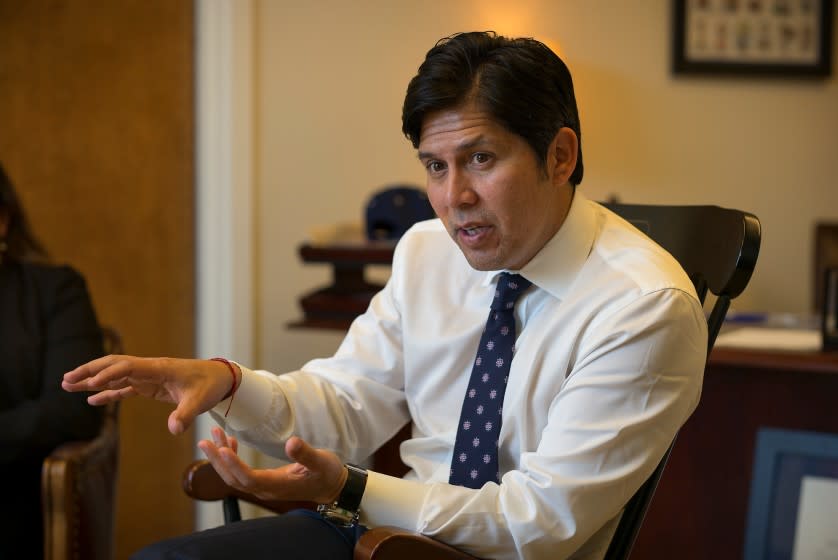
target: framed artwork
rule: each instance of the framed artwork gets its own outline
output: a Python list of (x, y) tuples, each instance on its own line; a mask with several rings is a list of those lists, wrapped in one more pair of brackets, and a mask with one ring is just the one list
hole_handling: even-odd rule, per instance
[(673, 0), (673, 73), (678, 74), (698, 74), (826, 77), (831, 74), (833, 0)]
[(744, 556), (744, 560), (773, 560), (838, 559), (838, 536), (835, 529), (835, 521), (838, 517), (838, 434), (803, 431), (762, 428), (757, 434), (748, 510)]
[(827, 279), (827, 270), (833, 268), (838, 270), (838, 221), (829, 220), (816, 222), (814, 229), (815, 246), (814, 261), (814, 285), (813, 312), (825, 312), (825, 298), (828, 293), (824, 284)]

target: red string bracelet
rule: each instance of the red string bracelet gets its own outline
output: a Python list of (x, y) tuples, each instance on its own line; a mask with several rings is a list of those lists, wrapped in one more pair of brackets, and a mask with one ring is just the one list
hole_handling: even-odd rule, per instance
[(231, 388), (227, 395), (225, 395), (224, 399), (230, 398), (227, 409), (224, 415), (225, 419), (230, 411), (234, 396), (238, 388), (237, 383), (237, 379), (234, 367), (232, 363), (228, 360), (220, 357), (211, 358), (211, 361), (218, 361), (224, 363), (229, 369), (233, 379), (233, 383)]

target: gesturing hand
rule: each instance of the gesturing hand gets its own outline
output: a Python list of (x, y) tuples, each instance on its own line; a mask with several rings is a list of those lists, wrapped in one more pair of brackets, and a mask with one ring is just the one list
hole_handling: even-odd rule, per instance
[(251, 494), (262, 500), (299, 500), (320, 503), (332, 502), (337, 498), (346, 481), (347, 473), (342, 461), (336, 454), (328, 451), (314, 448), (299, 437), (292, 437), (286, 442), (285, 449), (286, 453), (295, 463), (272, 469), (253, 469), (237, 456), (238, 443), (236, 438), (227, 436), (221, 428), (215, 427), (211, 430), (212, 440), (201, 440), (198, 445), (221, 477), (229, 486)]
[(232, 377), (224, 364), (214, 361), (165, 358), (144, 358), (122, 355), (109, 355), (84, 364), (63, 376), (62, 388), (70, 392), (98, 391), (87, 399), (91, 405), (100, 405), (137, 395), (176, 404), (176, 409), (169, 415), (168, 426), (170, 433), (179, 434), (191, 425), (197, 415), (210, 409), (223, 399), (232, 386)]

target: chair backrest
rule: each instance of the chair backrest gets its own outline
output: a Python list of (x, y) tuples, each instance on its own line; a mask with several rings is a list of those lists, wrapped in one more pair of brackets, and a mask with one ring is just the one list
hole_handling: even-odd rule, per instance
[[(98, 435), (92, 440), (67, 442), (55, 449), (43, 462), (41, 479), (44, 526), (44, 559), (49, 560), (110, 560), (113, 556), (113, 526), (118, 465), (119, 432), (118, 421), (119, 408), (117, 403), (111, 403), (105, 407), (104, 423)], [(122, 352), (121, 337), (115, 329), (106, 327), (102, 329), (105, 352), (109, 354)]]
[[(704, 304), (708, 291), (717, 297), (708, 316), (708, 357), (723, 322), (731, 300), (739, 296), (748, 284), (755, 267), (761, 240), (761, 226), (757, 217), (747, 212), (715, 206), (673, 206), (608, 203), (604, 205), (637, 227), (674, 256), (693, 281), (700, 299)], [(628, 558), (673, 446), (673, 442), (652, 474), (629, 501), (626, 506), (605, 558), (611, 560)]]

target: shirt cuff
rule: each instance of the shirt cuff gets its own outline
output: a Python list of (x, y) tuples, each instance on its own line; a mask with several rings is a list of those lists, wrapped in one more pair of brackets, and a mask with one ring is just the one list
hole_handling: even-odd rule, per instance
[[(368, 471), (367, 481), (360, 507), (361, 513), (361, 523), (370, 528), (378, 526), (393, 526), (413, 531), (421, 531), (421, 511), (430, 485), (421, 482), (393, 477), (372, 471)], [(393, 498), (398, 495), (398, 499)]]
[[(221, 417), (230, 428), (240, 431), (253, 427), (262, 422), (270, 407), (273, 393), (271, 380), (265, 376), (251, 370), (234, 362), (241, 372), (240, 383), (233, 396), (220, 402), (212, 409), (213, 413)], [(229, 405), (229, 413), (225, 417)]]

